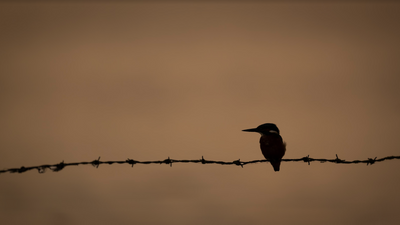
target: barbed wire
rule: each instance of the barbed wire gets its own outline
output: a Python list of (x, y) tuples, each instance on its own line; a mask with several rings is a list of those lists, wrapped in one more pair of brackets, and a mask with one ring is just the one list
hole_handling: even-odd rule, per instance
[[(97, 168), (102, 164), (130, 164), (132, 167), (136, 164), (169, 164), (171, 167), (173, 163), (195, 163), (208, 164), (231, 165), (235, 165), (243, 167), (244, 165), (264, 162), (268, 162), (271, 160), (264, 160), (240, 161), (240, 159), (230, 162), (221, 161), (207, 160), (202, 156), (202, 159), (190, 160), (180, 160), (172, 159), (168, 158), (164, 160), (150, 161), (139, 161), (127, 158), (129, 159), (122, 161), (100, 161), (100, 156), (98, 159), (88, 162), (63, 163), (65, 162), (63, 160), (61, 163), (50, 165), (44, 165), (28, 167), (12, 168), (8, 169), (0, 170), (0, 174), (8, 172), (13, 173), (23, 173), (32, 170), (36, 169), (40, 173), (44, 173), (48, 169), (54, 172), (60, 171), (68, 166), (91, 165)], [(376, 162), (381, 162), (387, 160), (400, 159), (400, 156), (388, 156), (383, 158), (377, 159), (377, 157), (373, 158), (369, 158), (365, 160), (357, 160), (349, 161), (340, 159), (336, 154), (336, 159), (320, 159), (310, 158), (308, 154), (308, 156), (296, 159), (282, 159), (283, 162), (306, 162), (309, 166), (311, 162), (318, 161), (322, 163), (329, 162), (339, 164), (355, 164), (364, 163), (368, 165), (372, 165)]]

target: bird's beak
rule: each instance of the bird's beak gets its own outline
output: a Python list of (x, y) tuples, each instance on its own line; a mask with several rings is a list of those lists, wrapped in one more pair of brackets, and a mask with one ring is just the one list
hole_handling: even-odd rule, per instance
[(250, 132), (258, 132), (257, 128), (250, 128), (252, 129), (247, 129), (241, 131)]

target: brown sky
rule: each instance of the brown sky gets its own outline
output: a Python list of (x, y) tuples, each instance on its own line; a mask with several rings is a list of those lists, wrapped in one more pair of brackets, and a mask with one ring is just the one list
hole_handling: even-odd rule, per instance
[[(258, 144), (259, 135), (240, 131), (267, 122), (277, 123), (288, 146), (285, 158), (297, 158), (309, 155), (316, 158), (341, 158), (349, 160), (400, 155), (398, 134), (400, 125), (400, 4), (337, 4), (295, 3), (209, 4), (194, 3), (114, 4), (2, 4), (0, 8), (0, 169), (64, 162), (92, 161), (100, 155), (102, 160), (161, 160), (170, 157), (174, 159), (206, 159), (230, 161), (263, 159)], [(288, 224), (397, 224), (400, 219), (400, 161), (393, 160), (371, 165), (347, 165), (283, 162), (280, 172), (274, 172), (271, 166), (265, 163), (249, 165), (244, 167), (194, 164), (154, 165), (125, 165), (101, 166), (97, 169), (90, 166), (69, 167), (58, 173), (48, 171), (42, 175), (32, 171), (21, 174), (0, 174), (0, 217), (4, 224)]]

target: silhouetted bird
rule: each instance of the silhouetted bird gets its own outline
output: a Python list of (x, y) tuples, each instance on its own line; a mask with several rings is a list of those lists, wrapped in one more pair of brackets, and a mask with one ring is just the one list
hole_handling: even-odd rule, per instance
[(262, 153), (266, 159), (270, 161), (275, 171), (279, 171), (282, 157), (285, 155), (286, 149), (286, 144), (280, 135), (280, 131), (276, 125), (272, 123), (265, 123), (255, 128), (242, 130), (248, 132), (257, 132), (261, 134), (260, 142), (260, 146)]

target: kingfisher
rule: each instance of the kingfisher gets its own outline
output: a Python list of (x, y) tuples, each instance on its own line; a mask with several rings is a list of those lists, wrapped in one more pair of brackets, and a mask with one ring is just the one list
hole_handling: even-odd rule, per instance
[(272, 123), (266, 123), (261, 125), (256, 128), (246, 129), (242, 131), (249, 132), (256, 132), (261, 134), (260, 142), (260, 146), (262, 153), (266, 159), (270, 161), (275, 171), (279, 171), (282, 157), (285, 155), (286, 149), (286, 144), (280, 135), (280, 131), (276, 125)]

